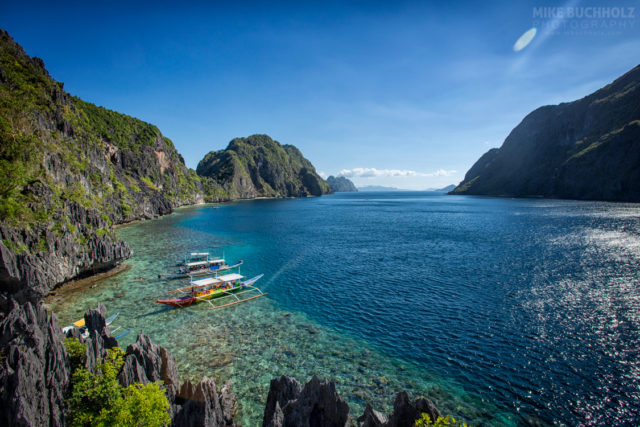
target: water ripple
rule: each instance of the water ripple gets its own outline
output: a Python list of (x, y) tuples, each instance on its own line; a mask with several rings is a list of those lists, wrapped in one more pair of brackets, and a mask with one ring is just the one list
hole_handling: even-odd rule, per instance
[[(631, 204), (436, 196), (416, 193), (371, 194), (361, 193), (300, 200), (264, 200), (236, 203), (213, 209), (202, 207), (179, 210), (178, 214), (118, 230), (135, 251), (131, 270), (54, 306), (62, 319), (74, 318), (100, 300), (138, 331), (142, 329), (176, 355), (184, 377), (211, 376), (218, 380), (232, 378), (241, 403), (240, 420), (251, 426), (260, 418), (270, 378), (286, 373), (304, 379), (315, 373), (335, 380), (339, 391), (358, 414), (367, 402), (384, 411), (391, 410), (393, 393), (403, 389), (432, 398), (445, 411), (477, 425), (537, 424), (628, 425), (640, 424), (640, 280), (640, 206)], [(266, 273), (263, 285), (269, 297), (216, 313), (198, 305), (187, 310), (160, 311), (149, 303), (150, 297), (176, 286), (153, 278), (192, 248), (224, 252), (227, 259), (244, 259), (243, 274)]]

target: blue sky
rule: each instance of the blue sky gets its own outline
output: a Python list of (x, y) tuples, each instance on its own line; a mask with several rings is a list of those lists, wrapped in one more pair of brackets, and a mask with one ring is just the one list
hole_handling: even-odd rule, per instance
[[(478, 157), (492, 147), (498, 147), (525, 115), (539, 106), (578, 99), (613, 80), (640, 63), (640, 14), (638, 1), (573, 1), (565, 2), (402, 2), (297, 2), (265, 4), (257, 2), (192, 3), (187, 6), (160, 2), (137, 3), (134, 7), (125, 3), (68, 2), (63, 5), (10, 2), (0, 2), (0, 23), (30, 55), (42, 57), (53, 78), (65, 83), (65, 90), (86, 100), (155, 123), (174, 143), (193, 169), (207, 152), (224, 148), (232, 138), (265, 132), (282, 143), (295, 144), (323, 174), (346, 174), (358, 185), (386, 185), (416, 190), (459, 182)], [(512, 48), (521, 35), (536, 25), (537, 33), (529, 45), (517, 52)], [(610, 17), (600, 18), (604, 7)]]

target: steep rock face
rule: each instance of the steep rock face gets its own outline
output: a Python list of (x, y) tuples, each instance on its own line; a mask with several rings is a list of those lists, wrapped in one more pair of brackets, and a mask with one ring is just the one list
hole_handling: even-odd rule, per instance
[(218, 183), (234, 198), (277, 197), (294, 197), (317, 196), (331, 192), (329, 185), (317, 174), (313, 166), (300, 152), (297, 148), (291, 145), (282, 145), (265, 135), (253, 135), (246, 138), (237, 138), (231, 141), (225, 150), (209, 152), (200, 162), (196, 170), (200, 176), (209, 177)]
[(542, 107), (529, 114), (508, 136), (500, 149), (493, 149), (483, 155), (466, 174), (464, 180), (450, 193), (505, 196), (536, 196), (577, 199), (623, 201), (640, 201), (640, 65), (607, 86), (582, 99), (569, 103)]
[[(49, 77), (41, 58), (31, 58), (5, 31), (0, 30), (0, 168), (3, 172), (0, 176), (0, 310), (2, 345), (0, 352), (2, 407), (0, 418), (8, 425), (63, 425), (63, 395), (68, 383), (69, 363), (55, 319), (42, 308), (41, 298), (56, 285), (67, 280), (110, 268), (131, 255), (130, 246), (117, 238), (112, 228), (114, 224), (166, 214), (178, 206), (206, 201), (228, 200), (228, 196), (220, 186), (188, 169), (170, 141), (154, 126), (134, 118), (87, 103), (66, 93), (62, 84)], [(105, 313), (90, 313), (88, 322), (94, 322), (87, 351), (87, 368), (94, 369), (98, 358), (104, 356), (106, 349), (116, 344), (107, 329), (95, 323)]]
[(131, 254), (130, 248), (115, 236), (111, 225), (143, 218), (150, 218), (169, 213), (177, 206), (201, 202), (229, 199), (222, 188), (209, 179), (200, 177), (186, 166), (170, 140), (162, 135), (156, 127), (142, 121), (83, 101), (66, 93), (62, 84), (49, 76), (41, 59), (31, 57), (4, 31), (0, 29), (0, 168), (4, 171), (0, 176), (0, 291), (11, 293), (18, 299), (35, 301), (57, 284), (75, 277), (112, 267)]
[[(0, 225), (0, 292), (11, 294), (20, 301), (36, 301), (44, 296), (57, 284), (76, 277), (90, 274), (111, 268), (130, 256), (132, 251), (128, 245), (111, 234), (100, 236), (87, 232), (91, 237), (82, 241), (72, 234), (58, 235), (45, 226), (36, 226), (30, 230)], [(83, 233), (95, 224), (106, 226), (106, 222), (99, 218), (96, 211), (90, 211), (92, 219), (86, 218), (86, 222), (77, 222), (78, 233)], [(9, 250), (6, 245), (16, 245), (16, 242), (32, 250)], [(87, 210), (78, 205), (73, 205), (76, 210), (87, 212)], [(39, 247), (44, 244), (48, 250)]]
[(64, 426), (64, 394), (68, 386), (69, 362), (62, 340), (62, 333), (54, 316), (49, 315), (41, 303), (35, 304), (28, 302), (21, 304), (13, 299), (2, 301), (3, 309), (6, 314), (0, 322), (0, 425)]
[(340, 176), (338, 177), (330, 176), (327, 178), (327, 182), (331, 188), (333, 192), (356, 192), (358, 191), (356, 187), (352, 181), (345, 177)]

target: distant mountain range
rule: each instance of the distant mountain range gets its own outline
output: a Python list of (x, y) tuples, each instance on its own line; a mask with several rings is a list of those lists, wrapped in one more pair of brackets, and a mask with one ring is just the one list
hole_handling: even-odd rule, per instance
[(539, 108), (526, 116), (505, 140), (501, 148), (488, 150), (470, 169), (461, 183), (450, 193), (501, 196), (536, 197), (640, 202), (640, 65), (607, 86), (577, 101)]
[(442, 188), (429, 188), (424, 191), (437, 192), (441, 192), (446, 193), (452, 191), (455, 187), (456, 189), (456, 185), (452, 184)]
[(364, 186), (358, 187), (358, 191), (368, 192), (372, 192), (377, 191), (377, 192), (396, 191), (406, 191), (408, 190), (404, 190), (393, 187), (380, 186), (376, 185), (366, 185), (368, 186)]
[(440, 192), (445, 193), (453, 190), (456, 186), (452, 184), (443, 188), (430, 188), (423, 190), (416, 190), (400, 189), (395, 187), (391, 187), (374, 185), (370, 185), (366, 186), (358, 187), (358, 190), (364, 192), (368, 191), (371, 192), (378, 191), (382, 192), (401, 191), (417, 191), (436, 192)]

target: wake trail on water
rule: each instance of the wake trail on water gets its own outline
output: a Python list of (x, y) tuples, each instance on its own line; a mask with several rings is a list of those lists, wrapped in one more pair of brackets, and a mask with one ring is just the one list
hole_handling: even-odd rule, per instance
[(265, 289), (267, 287), (279, 277), (282, 273), (292, 269), (298, 265), (302, 260), (302, 259), (306, 257), (306, 250), (296, 257), (283, 265), (277, 272), (272, 275), (265, 285)]

